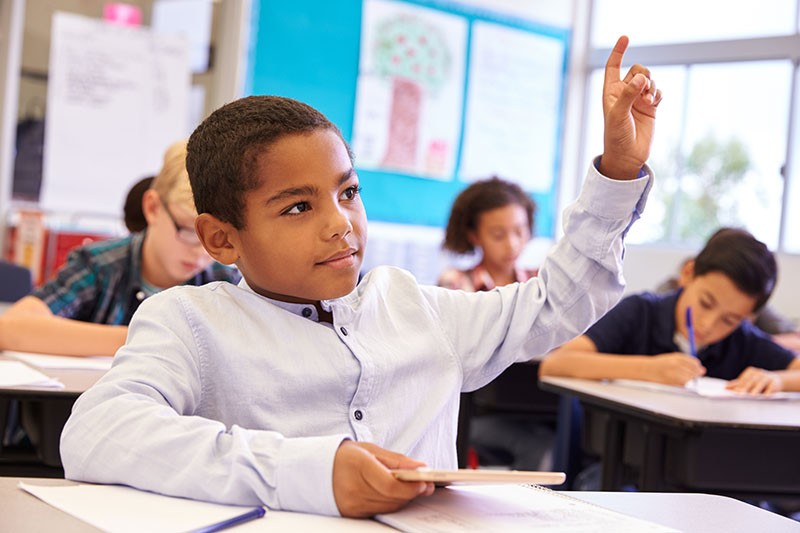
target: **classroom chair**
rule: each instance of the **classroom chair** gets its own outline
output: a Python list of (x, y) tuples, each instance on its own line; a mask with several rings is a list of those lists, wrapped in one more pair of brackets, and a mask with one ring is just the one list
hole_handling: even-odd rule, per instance
[(461, 394), (457, 439), (457, 456), (460, 469), (472, 466), (470, 458), (469, 434), (472, 418), (486, 414), (524, 414), (531, 424), (547, 424), (555, 429), (558, 416), (559, 395), (543, 391), (538, 387), (538, 362), (514, 363), (492, 382), (477, 391)]
[(15, 302), (30, 293), (33, 287), (31, 271), (26, 267), (18, 265), (0, 259), (0, 302)]

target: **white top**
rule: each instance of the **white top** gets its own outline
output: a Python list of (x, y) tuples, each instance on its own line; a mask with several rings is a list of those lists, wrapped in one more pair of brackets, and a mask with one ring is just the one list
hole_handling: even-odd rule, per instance
[[(574, 378), (549, 376), (541, 378), (541, 382), (585, 396), (584, 401), (607, 406), (609, 401), (619, 404), (615, 411), (629, 413), (644, 412), (654, 416), (680, 421), (680, 426), (689, 423), (699, 426), (728, 426), (740, 428), (789, 430), (794, 431), (800, 428), (800, 400), (770, 400), (755, 398), (710, 398), (692, 394), (678, 394), (658, 389), (657, 385), (644, 388), (640, 386), (633, 387), (625, 383), (599, 381)], [(595, 398), (605, 402), (593, 402), (591, 398)]]
[(223, 282), (197, 287), (175, 287), (146, 300), (131, 321), (127, 344), (118, 351), (112, 369), (77, 401), (62, 434), (61, 451), (66, 477), (85, 481), (124, 484), (151, 491), (223, 503), (264, 504), (273, 508), (338, 515), (332, 489), (332, 461), (342, 439), (369, 441), (423, 461), (436, 468), (453, 468), (457, 464), (455, 442), (460, 392), (481, 388), (513, 363), (539, 356), (581, 333), (622, 296), (622, 236), (642, 210), (652, 175), (629, 182), (605, 179), (592, 166), (578, 201), (567, 209), (564, 219), (565, 235), (543, 264), (538, 278), (477, 294), (419, 285), (408, 272), (388, 267), (375, 268), (349, 296), (322, 303), (332, 311), (334, 325), (319, 323), (313, 307), (272, 301), (253, 292), (244, 281), (238, 286)]

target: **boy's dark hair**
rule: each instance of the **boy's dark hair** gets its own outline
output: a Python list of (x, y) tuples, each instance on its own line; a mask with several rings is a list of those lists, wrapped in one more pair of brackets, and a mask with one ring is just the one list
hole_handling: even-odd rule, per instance
[(463, 254), (474, 252), (475, 248), (470, 241), (468, 233), (477, 229), (479, 219), (481, 214), (491, 210), (513, 204), (519, 205), (525, 209), (528, 219), (529, 228), (532, 236), (535, 210), (535, 203), (523, 190), (519, 185), (494, 176), (489, 179), (475, 182), (462, 191), (456, 198), (452, 206), (445, 233), (443, 248), (452, 252)]
[(260, 177), (256, 173), (259, 157), (266, 153), (272, 143), (287, 135), (307, 134), (320, 129), (333, 131), (341, 138), (352, 162), (353, 156), (339, 129), (321, 113), (307, 104), (289, 98), (274, 96), (249, 96), (225, 105), (215, 111), (195, 129), (188, 142), (186, 164), (198, 214), (207, 213), (240, 229), (244, 228), (245, 193), (260, 186)]
[(760, 242), (746, 230), (737, 228), (721, 228), (712, 235), (695, 259), (693, 275), (698, 276), (713, 272), (720, 272), (729, 278), (739, 290), (757, 300), (753, 311), (758, 311), (769, 299), (777, 281), (777, 264), (773, 254), (764, 243)]

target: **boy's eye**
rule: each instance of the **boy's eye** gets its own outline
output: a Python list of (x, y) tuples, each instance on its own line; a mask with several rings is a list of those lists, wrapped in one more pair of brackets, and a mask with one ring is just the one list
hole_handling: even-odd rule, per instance
[(349, 200), (353, 199), (361, 193), (361, 187), (355, 185), (345, 189), (342, 195), (342, 199)]
[(284, 214), (288, 214), (293, 215), (302, 213), (310, 209), (310, 205), (306, 202), (298, 202), (289, 208), (288, 210), (284, 211)]

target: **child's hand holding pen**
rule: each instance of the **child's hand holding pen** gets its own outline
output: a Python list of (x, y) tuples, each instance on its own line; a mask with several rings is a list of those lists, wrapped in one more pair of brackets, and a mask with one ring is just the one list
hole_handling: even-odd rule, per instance
[[(692, 315), (692, 307), (687, 305), (685, 317), (686, 333), (689, 345), (690, 355), (699, 361), (697, 353), (696, 340), (694, 331), (694, 327)], [(690, 384), (692, 387), (696, 387), (699, 376), (705, 373), (705, 369), (701, 366), (702, 370), (702, 374), (697, 374), (690, 380)]]
[(647, 357), (647, 361), (648, 365), (644, 375), (647, 380), (674, 386), (683, 386), (705, 373), (705, 369), (699, 361), (699, 359), (693, 358), (682, 352), (671, 352)]

